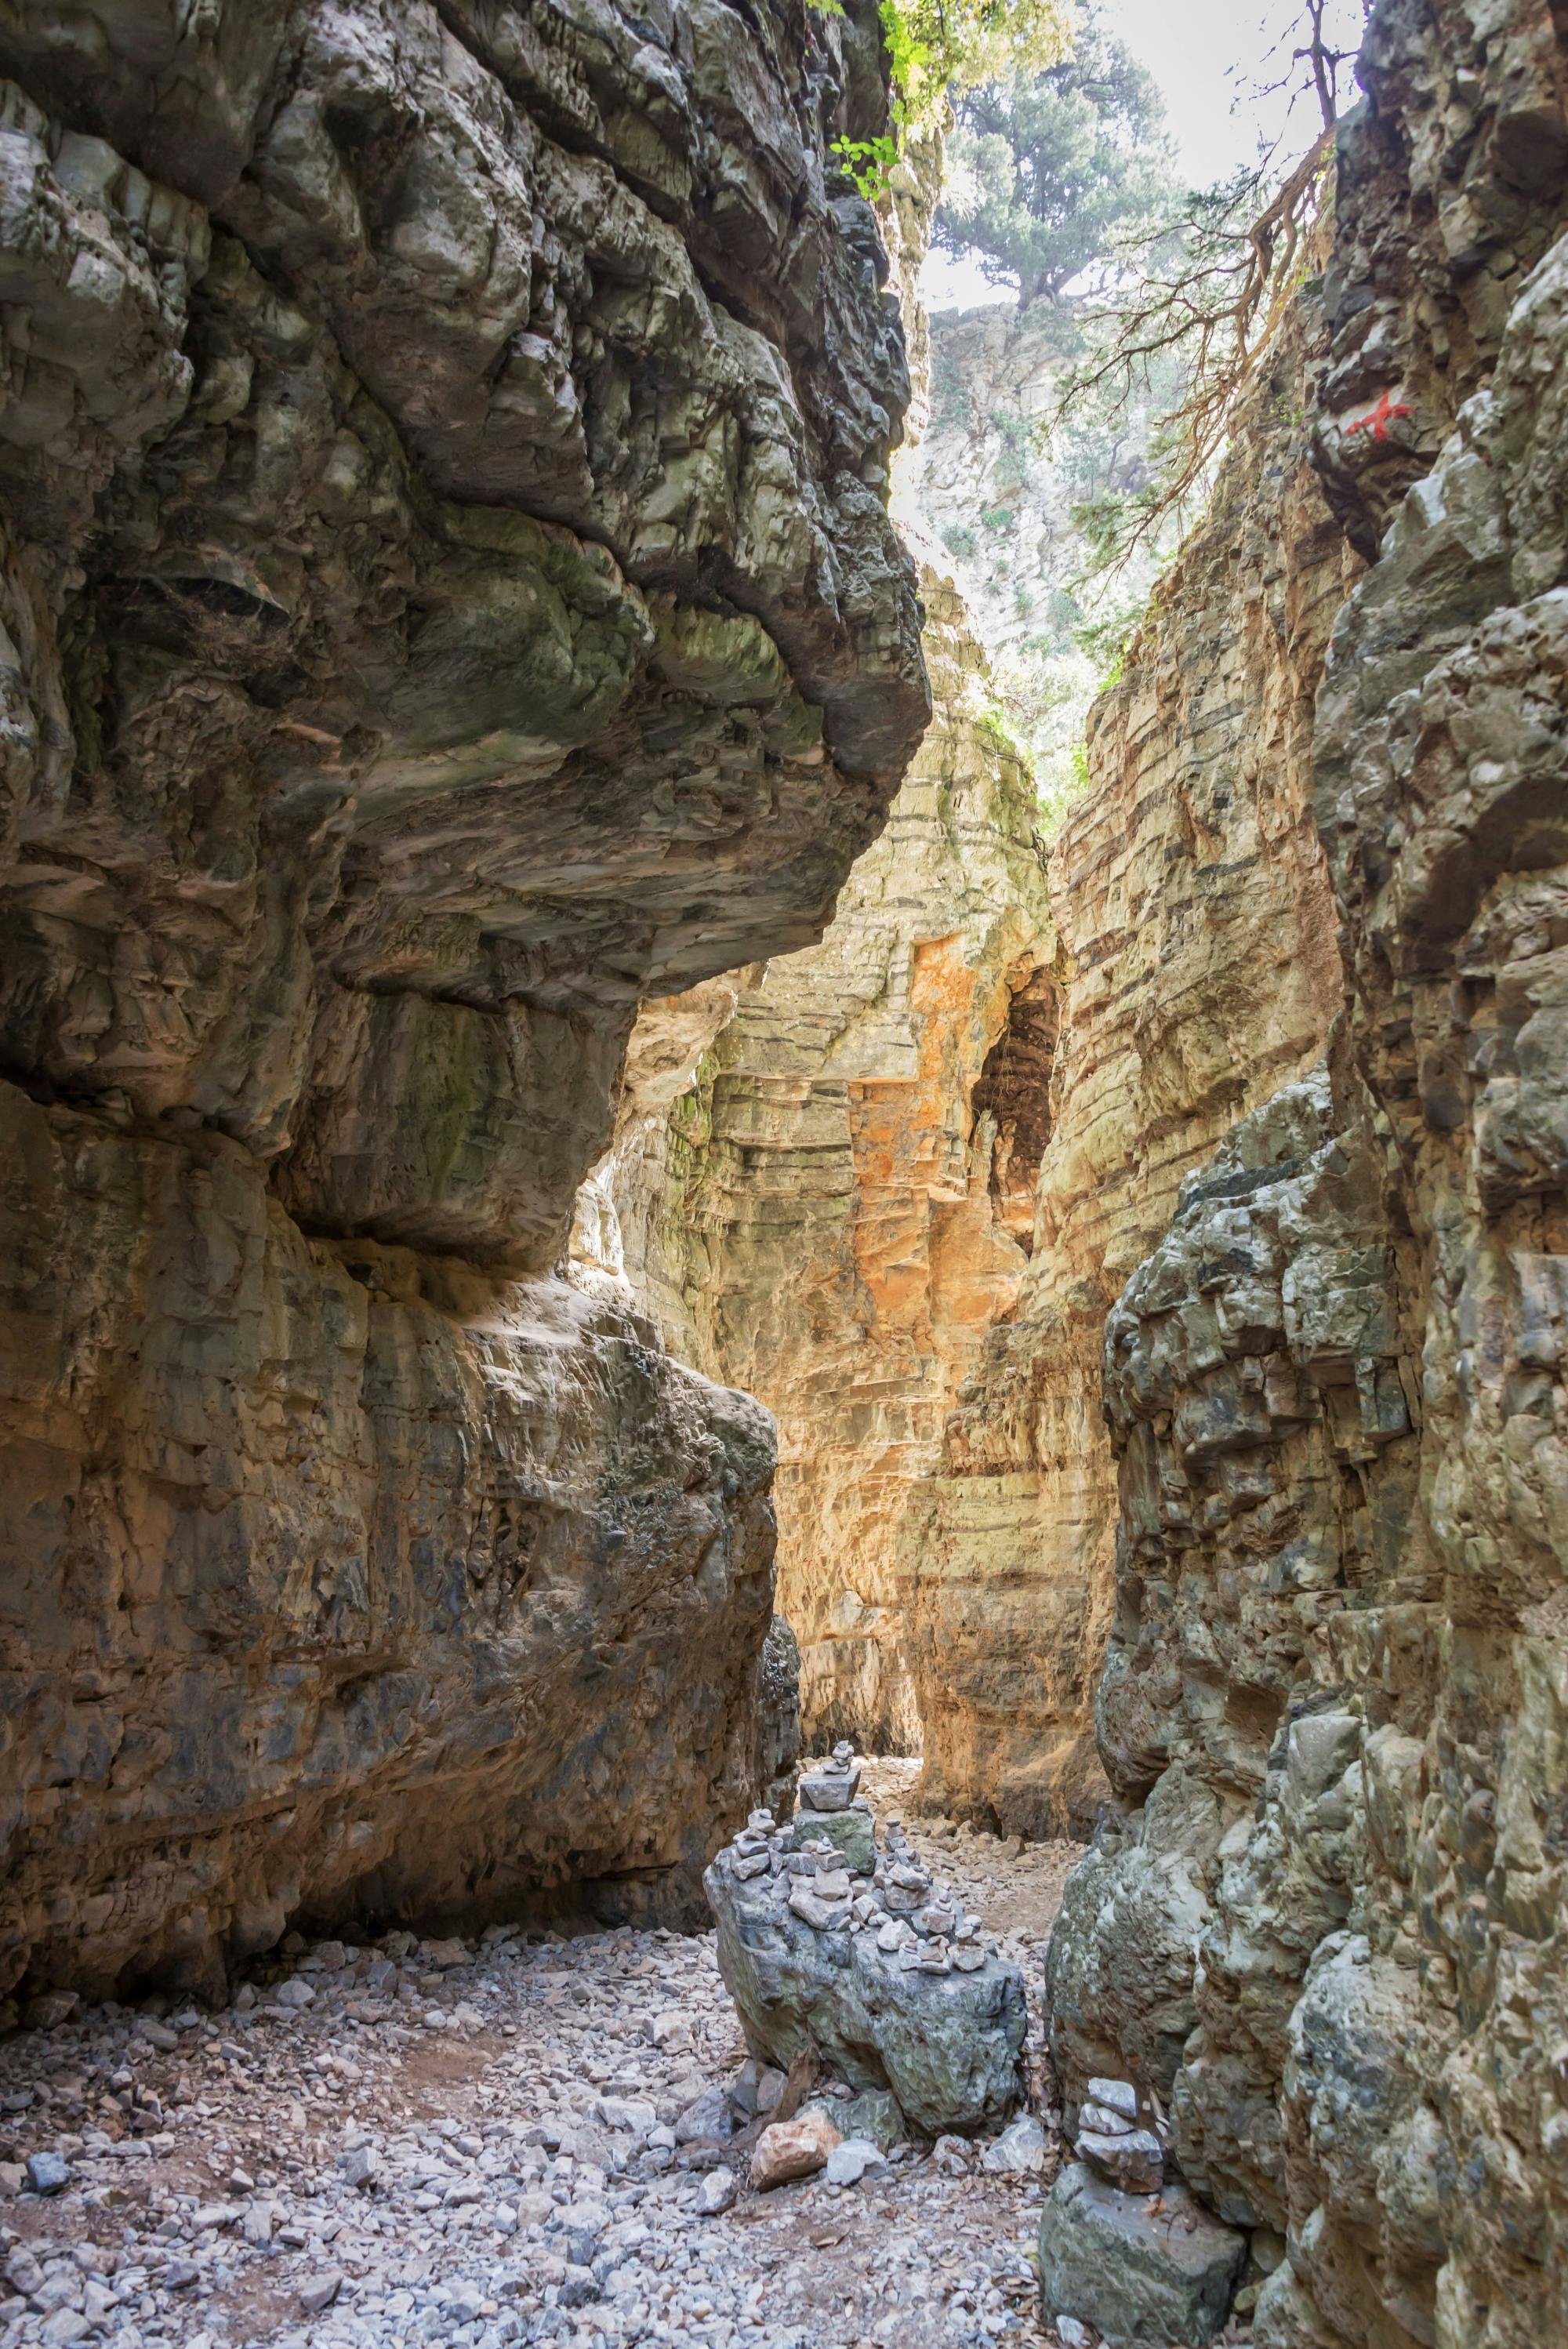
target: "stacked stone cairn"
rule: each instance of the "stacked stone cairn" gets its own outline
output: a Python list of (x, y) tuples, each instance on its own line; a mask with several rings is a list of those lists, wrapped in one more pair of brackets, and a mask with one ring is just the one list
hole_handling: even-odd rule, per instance
[(1212, 2217), (1178, 2179), (1165, 2180), (1170, 2130), (1160, 2109), (1130, 2081), (1095, 2076), (1088, 2082), (1074, 2138), (1075, 2162), (1062, 2169), (1044, 2204), (1039, 2232), (1039, 2271), (1044, 2313), (1069, 2349), (1089, 2341), (1086, 2320), (1113, 2349), (1166, 2345), (1192, 2349), (1211, 2340), (1225, 2322), (1246, 2250), (1246, 2238)]
[(1088, 2080), (1086, 2099), (1079, 2111), (1075, 2149), (1078, 2158), (1110, 2185), (1132, 2194), (1158, 2192), (1164, 2181), (1165, 2146), (1170, 2133), (1163, 2122), (1141, 2125), (1138, 2091), (1131, 2082), (1096, 2077)]
[(861, 1768), (846, 1743), (799, 1777), (797, 1815), (783, 1826), (762, 1809), (712, 1863), (704, 1880), (718, 1927), (718, 1962), (754, 2056), (780, 2066), (811, 2054), (854, 2091), (890, 2091), (910, 2129), (929, 2137), (989, 2133), (1005, 2121), (1017, 2100), (1026, 2013), (1023, 1978), (982, 1935), (980, 1920), (933, 1880), (895, 1824), (879, 1844), (870, 1802), (860, 1794)]

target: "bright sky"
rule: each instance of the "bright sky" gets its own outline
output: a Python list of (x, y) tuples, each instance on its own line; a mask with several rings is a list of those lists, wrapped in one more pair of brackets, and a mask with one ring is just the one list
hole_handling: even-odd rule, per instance
[[(1168, 132), (1176, 143), (1180, 163), (1195, 185), (1210, 184), (1255, 155), (1260, 137), (1276, 136), (1282, 126), (1284, 101), (1277, 97), (1260, 103), (1245, 94), (1256, 82), (1276, 79), (1284, 65), (1265, 63), (1271, 46), (1296, 11), (1293, 0), (1101, 0), (1100, 15), (1153, 75), (1166, 98)], [(1012, 298), (1004, 289), (988, 285), (974, 264), (934, 254), (927, 263), (922, 286), (930, 309)], [(1358, 0), (1331, 0), (1329, 34), (1336, 47), (1354, 47), (1363, 16)], [(1301, 104), (1292, 121), (1305, 145), (1316, 129), (1316, 113)], [(1349, 66), (1342, 68), (1340, 107), (1348, 103)]]

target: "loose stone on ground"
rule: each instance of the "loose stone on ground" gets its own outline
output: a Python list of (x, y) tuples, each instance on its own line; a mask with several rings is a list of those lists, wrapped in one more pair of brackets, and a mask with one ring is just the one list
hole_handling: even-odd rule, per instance
[[(0, 2349), (500, 2349), (543, 2341), (576, 2349), (959, 2349), (959, 2344), (1044, 2343), (1033, 2258), (1041, 2199), (1058, 2150), (1054, 2114), (1037, 2114), (1048, 2154), (1046, 2171), (986, 2168), (984, 2141), (912, 2145), (888, 2099), (819, 2079), (800, 2108), (830, 2118), (844, 2185), (826, 2171), (758, 2192), (738, 2144), (778, 2111), (784, 2075), (750, 2058), (717, 1969), (714, 1935), (590, 1930), (570, 1939), (505, 1930), (468, 1940), (291, 1943), (217, 2014), (168, 2000), (139, 2012), (99, 2006), (0, 2043)], [(1007, 1962), (1022, 1961), (1031, 2002), (1025, 2078), (1038, 2081), (1041, 1938), (1068, 1848), (1040, 1846), (1020, 1856), (991, 1837), (939, 1838), (908, 1819), (909, 1845), (927, 1869), (940, 1840), (943, 1871)], [(895, 1803), (918, 1765), (865, 1764), (860, 1785)], [(48, 2154), (70, 2172), (59, 2190), (36, 2191), (26, 2164)]]

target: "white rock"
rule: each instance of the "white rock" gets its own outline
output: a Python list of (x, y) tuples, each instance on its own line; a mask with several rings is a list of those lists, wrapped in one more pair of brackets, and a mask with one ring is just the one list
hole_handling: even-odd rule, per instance
[(721, 2165), (704, 2174), (698, 2192), (697, 2209), (703, 2216), (716, 2216), (727, 2210), (734, 2204), (738, 2189), (736, 2177), (728, 2168)]
[(657, 2125), (656, 2108), (650, 2100), (604, 2095), (596, 2100), (597, 2116), (606, 2127), (618, 2131), (628, 2131), (639, 2137), (648, 2137)]
[(855, 2185), (868, 2173), (886, 2172), (889, 2166), (881, 2149), (869, 2139), (849, 2137), (834, 2147), (828, 2156), (824, 2172), (830, 2184), (840, 2186)]
[(1086, 2099), (1123, 2116), (1128, 2122), (1135, 2124), (1138, 2117), (1138, 2098), (1136, 2087), (1130, 2082), (1096, 2076), (1086, 2083)]
[(1045, 2128), (1034, 2115), (1019, 2115), (982, 2153), (982, 2168), (992, 2173), (1037, 2174), (1043, 2169), (1047, 2147)]

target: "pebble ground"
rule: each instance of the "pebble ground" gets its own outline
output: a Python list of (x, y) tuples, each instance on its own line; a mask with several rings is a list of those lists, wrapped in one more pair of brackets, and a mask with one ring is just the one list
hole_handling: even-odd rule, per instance
[[(746, 2053), (715, 1962), (713, 1937), (622, 1930), (541, 1937), (490, 1930), (481, 1940), (293, 1948), (217, 2014), (189, 2007), (98, 2008), (0, 2044), (0, 2349), (135, 2349), (178, 2343), (181, 2349), (415, 2349), (550, 2342), (587, 2349), (674, 2344), (704, 2349), (950, 2349), (950, 2344), (1043, 2344), (1031, 2258), (1038, 2204), (1057, 2151), (1039, 2009), (1043, 1951), (1076, 1846), (1013, 1844), (906, 1814), (916, 1763), (879, 1762), (864, 1782), (881, 1820), (903, 1809), (911, 1838), (1026, 1973), (1031, 2004), (1029, 2086), (1052, 2147), (1045, 2177), (990, 2175), (975, 2153), (912, 2151), (851, 2189), (807, 2179), (701, 2215), (702, 2174), (673, 2139), (672, 2123), (702, 2091), (735, 2075)], [(26, 2163), (41, 2153), (61, 2157), (70, 2177), (57, 2192), (33, 2192)]]

